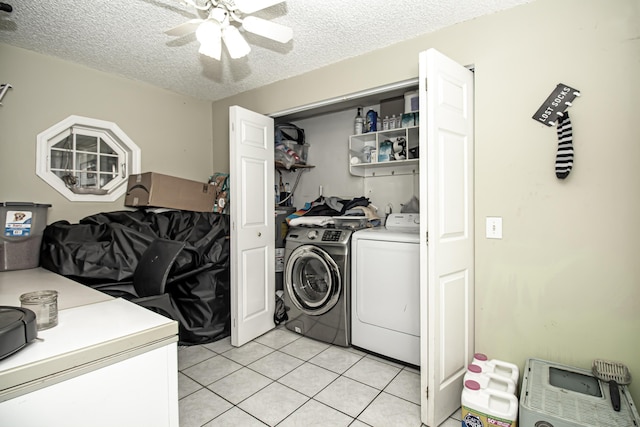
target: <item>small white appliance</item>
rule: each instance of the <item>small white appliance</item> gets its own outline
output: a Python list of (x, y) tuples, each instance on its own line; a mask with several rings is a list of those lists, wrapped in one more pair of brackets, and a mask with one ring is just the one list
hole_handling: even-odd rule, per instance
[(419, 225), (418, 214), (396, 214), (388, 216), (385, 228), (375, 228), (356, 231), (352, 237), (352, 305), (351, 314), (352, 338), (351, 342), (353, 346), (393, 359), (416, 366), (420, 365), (419, 245)]
[(619, 413), (613, 410), (609, 394), (609, 385), (595, 378), (591, 371), (537, 359), (528, 359), (525, 365), (520, 397), (519, 427), (578, 427), (601, 426), (634, 427), (640, 425), (640, 418), (631, 398), (627, 386), (619, 385), (621, 406)]

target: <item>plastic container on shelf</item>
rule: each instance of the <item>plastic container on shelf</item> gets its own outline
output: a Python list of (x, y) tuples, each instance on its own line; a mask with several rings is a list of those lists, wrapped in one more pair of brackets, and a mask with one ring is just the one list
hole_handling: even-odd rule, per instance
[(480, 366), (484, 373), (495, 373), (504, 377), (510, 378), (517, 385), (519, 378), (519, 369), (517, 365), (507, 362), (495, 359), (489, 360), (485, 354), (481, 353), (475, 353), (473, 359), (472, 364)]
[(473, 380), (479, 383), (482, 389), (490, 389), (510, 393), (515, 395), (516, 391), (516, 384), (509, 378), (491, 372), (487, 373), (483, 372), (481, 366), (470, 364), (464, 377), (464, 381)]
[(47, 214), (50, 204), (43, 204), (19, 202), (1, 202), (0, 207), (0, 218), (3, 222), (3, 233), (0, 239), (0, 271), (9, 270), (17, 270), (35, 268), (40, 265), (40, 251), (43, 232), (47, 223)]
[(408, 113), (420, 110), (419, 109), (419, 95), (418, 91), (404, 92), (404, 113)]
[(461, 399), (461, 415), (463, 427), (471, 427), (495, 425), (503, 427), (517, 427), (518, 406), (518, 400), (513, 394), (490, 389), (483, 389), (477, 381), (467, 379), (464, 383)]
[(377, 128), (378, 119), (378, 115), (377, 112), (371, 109), (367, 112), (366, 116), (365, 127), (365, 132), (376, 132), (380, 129)]
[(283, 143), (287, 150), (293, 151), (299, 158), (295, 161), (298, 163), (306, 164), (308, 160), (308, 153), (310, 144), (306, 143), (302, 144), (298, 143), (295, 141), (288, 140), (284, 140)]
[(389, 130), (394, 129), (398, 126), (396, 126), (397, 122), (395, 114), (393, 114), (391, 118), (389, 120)]
[(354, 121), (354, 131), (356, 135), (358, 135), (364, 133), (365, 121), (364, 117), (362, 115), (362, 107), (358, 107), (357, 112), (357, 114)]

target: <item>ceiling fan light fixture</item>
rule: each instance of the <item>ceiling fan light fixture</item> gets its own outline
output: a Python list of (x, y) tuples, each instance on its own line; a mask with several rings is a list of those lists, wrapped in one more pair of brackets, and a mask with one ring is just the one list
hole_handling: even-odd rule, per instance
[(243, 57), (249, 54), (251, 48), (242, 35), (236, 27), (232, 25), (228, 25), (222, 29), (222, 37), (224, 41), (228, 51), (231, 58), (236, 59)]
[(220, 23), (220, 24), (225, 25), (229, 23), (229, 19), (230, 13), (227, 9), (221, 6), (217, 6), (209, 11), (209, 19), (214, 20)]
[(220, 25), (217, 21), (211, 20), (206, 20), (200, 24), (200, 25), (196, 31), (196, 37), (200, 44), (199, 53), (213, 58), (220, 61), (221, 55), (221, 32)]
[(217, 21), (209, 20), (204, 20), (198, 27), (196, 31), (196, 37), (198, 41), (202, 44), (207, 42), (213, 38), (220, 39), (220, 34), (221, 30), (220, 25)]
[(243, 28), (247, 31), (260, 36), (282, 43), (287, 43), (293, 38), (293, 30), (290, 28), (270, 21), (252, 16), (248, 16), (242, 21)]
[(199, 53), (220, 60), (223, 40), (231, 59), (236, 59), (249, 55), (251, 48), (237, 27), (241, 27), (244, 31), (282, 43), (291, 41), (294, 31), (290, 28), (264, 19), (246, 15), (284, 2), (286, 0), (179, 0), (184, 4), (193, 7), (199, 19), (192, 19), (164, 32), (169, 36), (182, 37), (195, 31), (197, 39), (200, 43)]
[(211, 40), (201, 44), (199, 49), (199, 53), (203, 55), (208, 56), (217, 60), (221, 60), (221, 41), (218, 37), (217, 41)]

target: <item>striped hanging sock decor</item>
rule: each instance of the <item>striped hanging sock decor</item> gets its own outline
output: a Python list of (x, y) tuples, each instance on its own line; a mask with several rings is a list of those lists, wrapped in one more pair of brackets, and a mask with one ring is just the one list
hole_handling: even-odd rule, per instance
[(573, 148), (572, 127), (568, 112), (566, 112), (557, 120), (557, 132), (559, 143), (556, 158), (555, 169), (557, 178), (564, 179), (569, 175), (573, 165), (573, 157), (574, 153)]

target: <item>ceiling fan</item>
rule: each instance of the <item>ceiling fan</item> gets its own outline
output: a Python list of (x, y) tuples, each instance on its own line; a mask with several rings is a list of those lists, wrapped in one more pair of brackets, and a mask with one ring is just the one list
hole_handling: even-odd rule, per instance
[(293, 38), (293, 32), (291, 28), (260, 18), (247, 15), (282, 2), (285, 0), (181, 0), (182, 4), (194, 7), (199, 18), (190, 20), (166, 31), (166, 35), (182, 37), (195, 31), (196, 37), (200, 43), (199, 53), (220, 60), (223, 40), (231, 58), (240, 58), (248, 54), (251, 48), (239, 30), (239, 26), (246, 31), (285, 44)]

